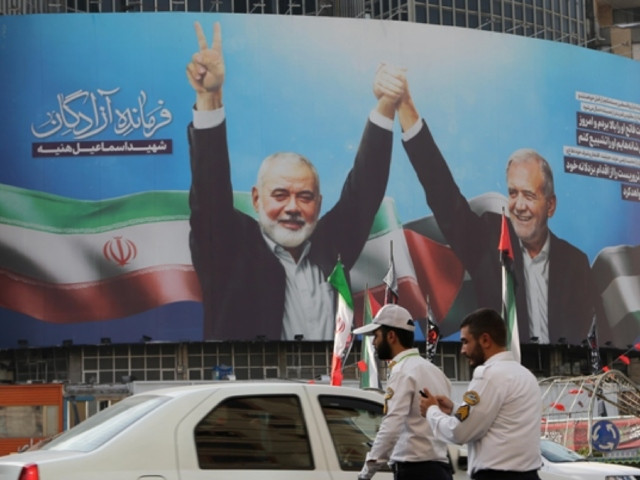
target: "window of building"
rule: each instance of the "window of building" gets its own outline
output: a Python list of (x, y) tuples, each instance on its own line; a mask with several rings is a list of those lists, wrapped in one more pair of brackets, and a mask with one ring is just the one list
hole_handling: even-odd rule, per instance
[(82, 377), (84, 383), (98, 383), (102, 384), (121, 383), (125, 377), (132, 377), (136, 380), (144, 381), (175, 380), (177, 365), (177, 344), (133, 344), (131, 345), (105, 345), (82, 347)]
[[(332, 355), (332, 344), (324, 342), (302, 342), (289, 342), (285, 344), (286, 348), (286, 378), (319, 378), (329, 373)], [(347, 359), (346, 365), (354, 363), (353, 359)]]
[(448, 342), (439, 344), (435, 355), (431, 362), (440, 368), (451, 381), (461, 380), (458, 370), (458, 357), (459, 343), (450, 343)]
[(275, 342), (252, 342), (248, 343), (238, 342), (208, 342), (186, 344), (188, 377), (189, 380), (205, 380), (220, 379), (219, 372), (225, 372), (240, 380), (258, 380), (279, 377), (279, 344)]

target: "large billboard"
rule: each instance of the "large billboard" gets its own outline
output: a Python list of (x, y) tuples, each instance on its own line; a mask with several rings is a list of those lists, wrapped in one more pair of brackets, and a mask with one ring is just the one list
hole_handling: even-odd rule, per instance
[(77, 344), (96, 344), (106, 336), (113, 342), (231, 340), (332, 340), (337, 292), (326, 279), (339, 261), (349, 277), (357, 324), (361, 323), (365, 290), (381, 303), (392, 256), (399, 302), (421, 319), (430, 309), (444, 336), (455, 334), (462, 316), (480, 305), (500, 309), (502, 294), (499, 244), (503, 212), (512, 238), (520, 341), (582, 343), (596, 318), (600, 341), (626, 347), (640, 331), (640, 62), (560, 43), (464, 29), (378, 20), (223, 14), (125, 14), (4, 16), (0, 21), (0, 112), (4, 118), (0, 139), (0, 347), (11, 348), (24, 339), (31, 345), (56, 345), (69, 338)]

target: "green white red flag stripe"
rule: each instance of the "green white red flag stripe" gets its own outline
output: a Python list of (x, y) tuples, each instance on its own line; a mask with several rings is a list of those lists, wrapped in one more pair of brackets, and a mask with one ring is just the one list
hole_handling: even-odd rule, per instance
[(100, 201), (83, 201), (4, 185), (0, 186), (0, 306), (21, 312), (42, 320), (67, 323), (118, 318), (141, 312), (171, 302), (201, 299), (199, 285), (192, 266), (188, 244), (188, 206), (186, 192), (148, 192)]
[[(188, 191), (154, 191), (95, 201), (79, 200), (0, 184), (0, 306), (51, 322), (74, 322), (120, 318), (176, 301), (201, 300), (199, 285), (192, 266), (188, 242)], [(362, 293), (369, 282), (372, 294), (383, 301), (385, 285), (382, 280), (389, 267), (388, 259), (389, 245), (393, 242), (395, 267), (399, 291), (404, 306), (418, 317), (425, 311), (425, 298), (429, 293), (436, 318), (444, 318), (456, 297), (462, 282), (463, 270), (449, 247), (403, 227), (397, 216), (393, 200), (387, 197), (379, 209), (368, 241), (350, 274), (358, 314), (362, 312)], [(235, 192), (234, 205), (245, 213), (253, 214), (249, 193)]]

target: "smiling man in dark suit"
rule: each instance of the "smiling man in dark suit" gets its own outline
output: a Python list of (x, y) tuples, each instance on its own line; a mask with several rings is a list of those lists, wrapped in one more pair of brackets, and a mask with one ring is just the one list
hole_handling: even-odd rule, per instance
[(312, 163), (305, 156), (290, 152), (280, 152), (269, 156), (263, 162), (251, 194), (258, 221), (234, 208), (222, 91), (225, 75), (220, 24), (214, 25), (214, 40), (210, 48), (200, 25), (196, 24), (199, 48), (187, 66), (187, 77), (196, 94), (193, 123), (188, 128), (193, 183), (190, 192), (191, 220), (190, 245), (193, 263), (201, 284), (204, 308), (204, 339), (235, 340), (262, 338), (273, 340), (331, 340), (334, 335), (335, 311), (335, 294), (327, 279), (339, 257), (347, 271), (354, 265), (366, 241), (386, 188), (391, 157), (393, 121), (397, 104), (405, 86), (403, 71), (382, 65), (377, 71), (373, 89), (378, 103), (369, 116), (353, 166), (347, 177), (338, 201), (325, 215), (320, 216), (322, 200), (318, 175)]
[[(563, 337), (568, 343), (579, 344), (587, 337), (595, 312), (600, 310), (592, 279), (588, 258), (581, 250), (553, 234), (549, 229), (548, 220), (554, 215), (557, 205), (552, 171), (547, 161), (533, 149), (519, 149), (512, 154), (507, 162), (506, 175), (508, 198), (509, 228), (514, 250), (518, 325), (521, 343), (528, 343), (533, 336), (541, 343), (558, 343)], [(403, 132), (403, 144), (425, 192), (427, 201), (443, 234), (471, 277), (478, 306), (501, 310), (502, 303), (500, 258), (497, 250), (501, 229), (501, 215), (491, 212), (476, 214), (460, 191), (425, 121), (421, 119), (408, 89), (398, 105), (398, 116)]]

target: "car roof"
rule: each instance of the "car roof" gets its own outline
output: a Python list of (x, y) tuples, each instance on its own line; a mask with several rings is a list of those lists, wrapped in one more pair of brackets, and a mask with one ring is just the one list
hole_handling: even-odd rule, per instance
[(381, 391), (372, 389), (362, 389), (350, 386), (333, 386), (325, 384), (306, 383), (281, 380), (266, 381), (246, 380), (235, 380), (233, 381), (217, 381), (187, 385), (169, 386), (162, 384), (157, 388), (146, 389), (135, 395), (145, 395), (149, 394), (176, 397), (201, 393), (212, 393), (218, 390), (226, 390), (230, 389), (246, 391), (247, 393), (294, 392), (312, 391), (317, 394), (332, 394), (351, 395), (379, 399), (382, 393)]

